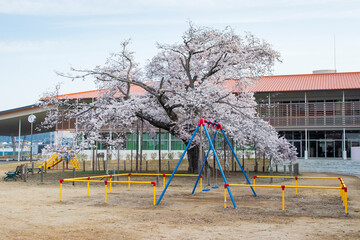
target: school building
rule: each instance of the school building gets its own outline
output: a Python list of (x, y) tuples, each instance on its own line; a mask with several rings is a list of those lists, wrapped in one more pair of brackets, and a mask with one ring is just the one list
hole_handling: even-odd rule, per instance
[(263, 78), (250, 90), (256, 93), (255, 96), (259, 104), (258, 113), (274, 127), (280, 134), (285, 136), (298, 150), (298, 157), (303, 158), (340, 158), (344, 159), (351, 158), (355, 148), (360, 146), (360, 72), (338, 73), (327, 71), (316, 71), (312, 74), (273, 76)]
[[(285, 136), (298, 150), (298, 158), (350, 159), (360, 144), (360, 72), (337, 73), (333, 71), (314, 71), (314, 74), (266, 76), (257, 81), (249, 90), (254, 92), (258, 105), (258, 115), (269, 122), (280, 134)], [(17, 136), (30, 135), (30, 125), (27, 120), (30, 114), (36, 115), (37, 119), (35, 127), (45, 118), (45, 111), (36, 106), (32, 105), (0, 112), (0, 136)], [(159, 140), (159, 133), (155, 137), (147, 134), (143, 134), (143, 151), (157, 151), (161, 144), (161, 150), (168, 151), (177, 151), (185, 149), (182, 141), (163, 131)], [(68, 133), (75, 130), (75, 120), (61, 122), (55, 128), (42, 131), (54, 131), (66, 137)], [(63, 95), (71, 99), (81, 99), (85, 101), (90, 101), (98, 96), (97, 90)], [(130, 135), (124, 150), (135, 149), (138, 140), (135, 135)], [(232, 88), (235, 82), (229, 79), (225, 86)], [(135, 86), (132, 91), (142, 94), (143, 90)], [(38, 129), (34, 128), (34, 133), (39, 133)], [(105, 146), (99, 146), (100, 150)]]

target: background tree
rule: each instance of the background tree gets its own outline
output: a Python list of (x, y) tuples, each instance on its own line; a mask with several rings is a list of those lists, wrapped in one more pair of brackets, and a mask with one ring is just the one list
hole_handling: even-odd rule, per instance
[[(60, 75), (75, 79), (82, 79), (93, 78), (99, 85), (99, 95), (95, 102), (69, 107), (67, 113), (69, 118), (77, 118), (78, 128), (86, 137), (84, 144), (93, 144), (100, 136), (102, 130), (107, 129), (120, 134), (108, 140), (110, 144), (118, 144), (123, 142), (125, 131), (133, 131), (134, 122), (138, 119), (144, 120), (144, 127), (149, 131), (158, 128), (164, 129), (187, 144), (198, 123), (201, 118), (216, 120), (223, 125), (228, 135), (243, 146), (246, 144), (251, 145), (256, 142), (257, 147), (280, 159), (291, 154), (278, 151), (292, 151), (293, 149), (284, 147), (283, 140), (279, 142), (277, 133), (268, 123), (258, 118), (256, 111), (256, 102), (252, 93), (248, 92), (247, 88), (265, 74), (270, 74), (275, 62), (279, 60), (279, 53), (271, 48), (271, 45), (249, 33), (242, 36), (235, 33), (230, 27), (220, 30), (204, 27), (197, 27), (190, 23), (188, 30), (184, 33), (180, 42), (173, 44), (157, 44), (159, 51), (143, 69), (135, 60), (133, 52), (129, 51), (129, 40), (123, 42), (121, 51), (111, 55), (103, 66), (99, 66), (93, 69), (72, 69), (72, 73)], [(200, 136), (196, 136), (188, 152), (189, 172), (194, 172), (198, 170)], [(65, 104), (58, 101), (58, 105)], [(277, 143), (282, 143), (281, 148)]]

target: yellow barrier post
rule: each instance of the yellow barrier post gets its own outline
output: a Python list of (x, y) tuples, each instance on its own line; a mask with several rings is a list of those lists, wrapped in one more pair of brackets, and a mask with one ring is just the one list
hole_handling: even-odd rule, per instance
[(285, 185), (281, 185), (282, 191), (282, 208), (283, 214), (285, 211), (285, 194), (284, 193), (285, 189)]
[(156, 183), (155, 182), (151, 182), (151, 183), (153, 186), (153, 204), (155, 207), (156, 203)]
[(129, 181), (128, 186), (129, 191), (130, 189), (130, 179), (131, 173), (129, 173), (128, 176), (128, 183)]
[(87, 196), (89, 196), (89, 191), (90, 181), (90, 177), (88, 177), (87, 186)]
[(253, 175), (253, 185), (254, 185), (253, 189), (255, 192), (255, 179), (257, 178), (256, 174), (254, 177)]
[(165, 189), (166, 181), (166, 176), (167, 175), (163, 174), (163, 189)]
[(202, 191), (202, 175), (200, 175), (200, 191)]
[(341, 185), (340, 194), (341, 201), (343, 202), (344, 198), (344, 191), (343, 187), (344, 187), (343, 183), (339, 184)]
[(110, 187), (109, 191), (111, 194), (112, 190), (112, 175), (110, 175)]
[(62, 185), (63, 179), (61, 179), (60, 182), (60, 201), (62, 201)]
[(345, 206), (344, 202), (345, 194), (345, 190), (346, 186), (343, 180), (340, 178), (340, 188), (341, 186), (340, 192), (340, 196), (343, 203), (343, 206)]
[(107, 203), (107, 181), (104, 181), (105, 185), (105, 203)]
[(224, 206), (225, 210), (227, 207), (227, 203), (226, 199), (227, 195), (227, 186), (229, 186), (229, 184), (224, 184)]
[(343, 188), (342, 184), (342, 180), (339, 176), (340, 186), (340, 197), (342, 197), (342, 186)]
[(298, 177), (297, 176), (295, 177), (296, 183), (296, 195), (298, 195), (298, 187), (297, 189), (298, 183)]
[(344, 203), (345, 211), (345, 215), (348, 215), (347, 202), (347, 187), (343, 187), (344, 193)]

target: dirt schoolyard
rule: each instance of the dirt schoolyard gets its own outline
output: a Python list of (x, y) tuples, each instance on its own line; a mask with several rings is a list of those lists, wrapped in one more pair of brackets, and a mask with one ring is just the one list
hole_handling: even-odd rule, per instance
[[(360, 239), (360, 179), (352, 176), (342, 176), (348, 188), (348, 207), (349, 215), (345, 217), (338, 190), (299, 189), (299, 194), (295, 197), (295, 189), (287, 189), (285, 196), (285, 214), (281, 209), (281, 189), (265, 188), (256, 188), (258, 198), (254, 197), (248, 188), (231, 187), (238, 209), (234, 209), (228, 196), (228, 209), (223, 208), (223, 183), (219, 180), (219, 188), (206, 192), (200, 192), (198, 188), (195, 194), (190, 194), (196, 178), (175, 177), (159, 206), (153, 206), (153, 189), (151, 185), (133, 185), (129, 191), (126, 184), (117, 184), (112, 187), (112, 193), (108, 193), (108, 202), (104, 203), (104, 184), (91, 183), (89, 198), (87, 194), (86, 183), (76, 183), (64, 182), (63, 187), (63, 201), (59, 202), (59, 180), (65, 176), (70, 177), (71, 173), (57, 172), (46, 173), (44, 183), (39, 183), (39, 174), (29, 175), (28, 181), (6, 182), (2, 181), (4, 174), (2, 169), (0, 187), (0, 216), (1, 224), (0, 233), (1, 239), (151, 239), (313, 239)], [(340, 186), (338, 180), (307, 180), (299, 180), (299, 185)], [(231, 174), (227, 180), (231, 183), (245, 183), (242, 174)], [(294, 185), (294, 180), (282, 180), (275, 179), (273, 184)], [(133, 177), (132, 180), (141, 181), (155, 181), (155, 177)], [(257, 179), (257, 184), (268, 184), (270, 179)], [(158, 199), (162, 190), (162, 178), (156, 192)], [(306, 174), (306, 176), (339, 176), (330, 174)], [(125, 176), (120, 180), (128, 180)]]

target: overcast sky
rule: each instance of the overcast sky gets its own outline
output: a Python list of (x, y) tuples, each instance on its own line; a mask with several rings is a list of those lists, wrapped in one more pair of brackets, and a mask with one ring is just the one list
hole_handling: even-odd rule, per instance
[(34, 104), (45, 91), (54, 89), (57, 83), (62, 82), (61, 94), (95, 89), (91, 82), (73, 81), (56, 76), (55, 71), (67, 72), (71, 66), (78, 68), (89, 68), (103, 64), (109, 54), (120, 49), (119, 42), (130, 37), (133, 43), (131, 47), (140, 63), (145, 64), (157, 51), (155, 42), (172, 43), (179, 41), (182, 34), (188, 26), (188, 19), (197, 25), (209, 26), (221, 29), (229, 25), (239, 34), (249, 31), (271, 43), (282, 55), (283, 63), (276, 65), (274, 75), (293, 74), (307, 74), (318, 69), (334, 69), (334, 35), (336, 50), (336, 67), (338, 72), (360, 72), (360, 0), (251, 0), (247, 1), (235, 0), (183, 0), (179, 1), (163, 0), (133, 0), (129, 1), (103, 0), (0, 0), (0, 76), (1, 82), (0, 111), (27, 105)]

